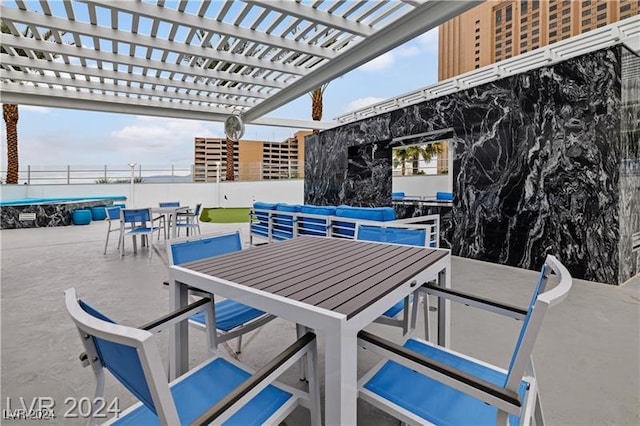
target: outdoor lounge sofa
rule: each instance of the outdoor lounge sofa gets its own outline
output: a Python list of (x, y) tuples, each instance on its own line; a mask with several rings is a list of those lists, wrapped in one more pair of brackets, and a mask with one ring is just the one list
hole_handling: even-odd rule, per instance
[(255, 202), (250, 212), (250, 244), (254, 245), (254, 238), (264, 239), (268, 242), (285, 240), (301, 235), (321, 236), (354, 239), (356, 235), (356, 224), (361, 223), (374, 225), (384, 223), (390, 224), (420, 222), (430, 227), (430, 239), (434, 241), (433, 247), (437, 246), (437, 238), (439, 227), (439, 219), (437, 215), (415, 218), (410, 221), (404, 220), (397, 222), (395, 212), (392, 207), (368, 207), (300, 205), (296, 204)]

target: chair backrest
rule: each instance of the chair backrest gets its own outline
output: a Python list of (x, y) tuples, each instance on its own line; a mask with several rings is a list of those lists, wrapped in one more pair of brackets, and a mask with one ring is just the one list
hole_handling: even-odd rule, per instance
[(202, 204), (201, 203), (197, 203), (194, 212), (194, 216), (197, 217), (199, 217)]
[[(147, 331), (120, 325), (83, 301), (78, 299), (74, 288), (65, 291), (65, 299), (67, 309), (82, 336), (89, 336), (82, 339), (89, 357), (98, 359), (99, 365), (93, 364), (94, 370), (104, 367), (145, 405), (162, 419), (174, 419), (178, 422), (177, 413), (167, 383), (161, 358), (152, 333)], [(170, 420), (167, 424), (173, 424)]]
[(242, 250), (241, 240), (239, 231), (232, 232), (234, 233), (194, 237), (183, 240), (170, 241), (168, 245), (170, 265), (179, 265), (185, 263), (229, 253)]
[[(528, 310), (523, 322), (508, 369), (508, 373), (505, 383), (505, 387), (515, 391), (520, 383), (530, 362), (531, 354), (545, 315), (549, 307), (563, 300), (567, 295), (572, 285), (572, 278), (567, 269), (553, 255), (548, 255), (542, 268), (529, 305)], [(549, 275), (552, 270), (557, 277), (559, 283), (550, 290), (546, 290)]]
[(122, 209), (121, 213), (122, 213), (121, 219), (126, 223), (142, 223), (147, 222), (151, 220), (151, 216), (150, 209), (146, 208), (147, 209)]
[(356, 240), (367, 241), (382, 242), (394, 244), (400, 244), (424, 247), (427, 245), (427, 233), (425, 228), (395, 227), (371, 225), (358, 224)]
[(119, 207), (110, 207), (106, 208), (107, 219), (110, 220), (118, 220), (120, 219), (120, 215), (121, 207), (117, 206)]
[(159, 202), (159, 207), (180, 207), (180, 202), (178, 201), (173, 201), (169, 202)]

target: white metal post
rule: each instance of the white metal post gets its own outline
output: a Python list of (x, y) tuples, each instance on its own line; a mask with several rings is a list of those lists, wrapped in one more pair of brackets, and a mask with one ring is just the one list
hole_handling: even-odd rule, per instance
[(134, 170), (137, 164), (132, 162), (128, 163), (128, 167), (129, 166), (131, 170), (130, 177), (130, 207), (135, 207), (134, 196)]
[(216, 164), (216, 178), (217, 198), (217, 207), (221, 207), (221, 192), (220, 179), (221, 163), (219, 160)]

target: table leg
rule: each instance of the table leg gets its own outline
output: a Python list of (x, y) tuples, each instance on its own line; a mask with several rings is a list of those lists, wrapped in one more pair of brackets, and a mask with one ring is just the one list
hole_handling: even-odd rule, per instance
[[(188, 352), (189, 343), (188, 336), (188, 325), (187, 321), (183, 321), (170, 328), (169, 355), (169, 380), (173, 380), (188, 371), (188, 361), (189, 357)], [(187, 286), (174, 280), (170, 280), (170, 304), (171, 312), (180, 309), (188, 304), (188, 295)]]
[(177, 235), (176, 236), (177, 230), (177, 221), (178, 219), (177, 210), (171, 216), (171, 234), (173, 239), (175, 239)]
[[(445, 347), (450, 347), (450, 300), (442, 298), (438, 298), (438, 328), (437, 332), (438, 344)], [(438, 286), (445, 288), (451, 288), (449, 273), (448, 269), (445, 269), (438, 274)]]
[(356, 425), (357, 419), (357, 331), (341, 329), (337, 330), (329, 330), (325, 335), (325, 425)]

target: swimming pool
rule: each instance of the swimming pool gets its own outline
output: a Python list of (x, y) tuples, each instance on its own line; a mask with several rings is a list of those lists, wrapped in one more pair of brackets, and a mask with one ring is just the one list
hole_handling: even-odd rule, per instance
[(0, 229), (30, 228), (39, 227), (66, 226), (72, 224), (72, 215), (74, 210), (91, 208), (92, 207), (112, 205), (114, 202), (125, 201), (126, 196), (103, 196), (99, 197), (82, 197), (30, 198), (11, 200), (1, 200), (0, 203), (1, 220)]

